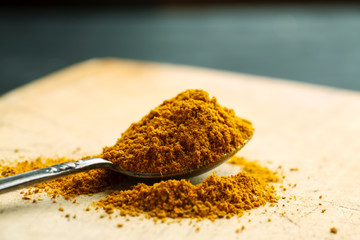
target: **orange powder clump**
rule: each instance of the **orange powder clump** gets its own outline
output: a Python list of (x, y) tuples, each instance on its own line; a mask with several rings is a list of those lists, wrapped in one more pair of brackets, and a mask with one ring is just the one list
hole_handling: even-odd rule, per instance
[(82, 195), (91, 195), (95, 193), (101, 192), (105, 190), (110, 186), (119, 183), (115, 180), (120, 178), (121, 180), (122, 176), (111, 171), (99, 169), (95, 170), (90, 170), (86, 172), (76, 174), (53, 180), (49, 182), (39, 184), (34, 187), (40, 191), (38, 192), (45, 192), (50, 195), (54, 197), (63, 196), (67, 199), (73, 198)]
[(249, 121), (240, 118), (236, 116), (233, 110), (220, 106), (215, 97), (210, 98), (208, 93), (202, 90), (188, 90), (179, 94), (173, 98), (165, 101), (160, 105), (151, 111), (138, 122), (134, 123), (123, 133), (114, 146), (104, 147), (103, 152), (103, 157), (115, 163), (122, 169), (137, 172), (145, 172), (147, 173), (158, 172), (166, 174), (180, 171), (186, 169), (197, 169), (201, 167), (218, 161), (227, 153), (232, 152), (246, 144), (253, 134), (254, 129)]
[(142, 213), (148, 216), (160, 218), (195, 218), (202, 219), (207, 218), (212, 220), (225, 217), (240, 216), (246, 211), (263, 205), (269, 202), (277, 202), (278, 198), (276, 195), (274, 187), (269, 185), (261, 179), (258, 179), (244, 172), (241, 172), (234, 176), (218, 176), (214, 174), (210, 175), (200, 185), (194, 185), (185, 180), (169, 180), (156, 183), (152, 186), (148, 186), (142, 183), (137, 184), (133, 189), (125, 191), (115, 191), (111, 193), (104, 199), (99, 201), (97, 205), (109, 213), (113, 213), (114, 209), (120, 209), (122, 215), (138, 215)]

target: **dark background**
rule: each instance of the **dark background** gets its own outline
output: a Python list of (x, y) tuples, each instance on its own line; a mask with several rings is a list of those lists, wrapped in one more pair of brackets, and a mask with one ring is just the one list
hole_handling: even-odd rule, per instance
[(215, 1), (188, 3), (177, 1), (154, 1), (149, 4), (108, 1), (101, 4), (95, 1), (53, 1), (50, 5), (40, 1), (6, 1), (0, 3), (0, 94), (57, 70), (77, 62), (91, 58), (114, 57), (192, 65), (281, 78), (356, 90), (360, 90), (360, 6), (354, 2), (330, 3), (318, 2), (314, 3), (304, 2), (257, 2), (253, 3), (230, 1), (220, 4)]

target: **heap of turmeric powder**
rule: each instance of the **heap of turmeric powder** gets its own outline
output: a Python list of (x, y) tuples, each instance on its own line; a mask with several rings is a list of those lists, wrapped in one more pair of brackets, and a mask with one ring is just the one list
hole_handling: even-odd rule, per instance
[[(170, 180), (162, 181), (151, 186), (140, 183), (129, 190), (121, 190), (113, 191), (105, 198), (94, 204), (98, 207), (102, 208), (108, 213), (112, 213), (118, 209), (121, 215), (135, 215), (144, 214), (150, 217), (165, 218), (163, 217), (180, 218), (214, 219), (224, 217), (241, 216), (246, 210), (250, 210), (270, 202), (277, 202), (278, 198), (273, 186), (268, 183), (281, 181), (272, 171), (254, 162), (236, 156), (228, 161), (242, 166), (243, 171), (234, 176), (221, 177), (214, 174), (210, 175), (200, 185), (194, 185), (185, 180)], [(67, 201), (81, 195), (90, 195), (110, 189), (122, 182), (126, 182), (126, 178), (118, 174), (99, 169), (68, 176), (40, 184), (21, 192), (26, 200), (30, 199), (40, 193), (45, 193), (54, 199), (63, 196)], [(50, 159), (39, 158), (33, 161), (20, 162), (12, 166), (0, 165), (1, 178), (31, 170), (71, 160), (66, 158)]]
[(209, 175), (200, 185), (194, 185), (185, 180), (172, 180), (162, 181), (151, 186), (146, 185), (142, 183), (136, 185), (133, 189), (125, 191), (115, 191), (111, 193), (104, 199), (98, 202), (97, 206), (101, 207), (111, 214), (116, 209), (120, 209), (122, 215), (135, 215), (144, 214), (151, 217), (164, 218), (168, 217), (173, 218), (187, 218), (208, 219), (215, 220), (216, 218), (231, 217), (235, 215), (240, 216), (246, 211), (263, 205), (268, 202), (276, 202), (278, 199), (273, 186), (244, 172), (241, 172), (234, 176), (218, 176), (215, 174)]
[(220, 106), (215, 97), (210, 98), (208, 93), (202, 90), (188, 90), (179, 94), (173, 98), (165, 101), (160, 105), (151, 111), (138, 122), (134, 123), (123, 133), (114, 146), (104, 147), (103, 152), (103, 157), (119, 165), (122, 169), (135, 172), (158, 173), (166, 174), (176, 172), (187, 169), (197, 169), (209, 164), (216, 162), (223, 158), (226, 153), (233, 152), (241, 147), (250, 139), (253, 134), (253, 128), (251, 122), (236, 116), (233, 110)]
[[(125, 170), (140, 172), (156, 172), (169, 173), (191, 168), (195, 169), (207, 164), (217, 161), (227, 153), (232, 152), (245, 144), (251, 137), (253, 133), (253, 128), (250, 122), (235, 116), (234, 111), (221, 106), (203, 90), (188, 90), (181, 93), (174, 98), (165, 101), (138, 122), (131, 125), (123, 134), (114, 146), (104, 148), (103, 153), (98, 156), (112, 161)], [(274, 187), (268, 183), (278, 181), (271, 171), (244, 159), (241, 163), (244, 167), (244, 171), (233, 176), (223, 177), (213, 174), (209, 176), (199, 185), (194, 185), (185, 180), (170, 180), (162, 181), (151, 186), (140, 183), (129, 190), (121, 190), (113, 191), (105, 198), (94, 204), (109, 213), (118, 208), (123, 216), (127, 214), (133, 215), (144, 214), (151, 217), (194, 218), (202, 219), (207, 218), (213, 220), (217, 218), (228, 217), (236, 215), (241, 216), (244, 211), (278, 200)], [(54, 198), (61, 196), (68, 200), (80, 195), (88, 195), (113, 188), (122, 181), (127, 181), (121, 174), (99, 169), (80, 173), (39, 184), (22, 192), (26, 197), (40, 193), (45, 193)], [(3, 177), (72, 160), (63, 158), (53, 159), (43, 159), (39, 158), (31, 162), (20, 162), (13, 166), (0, 165), (0, 177)]]

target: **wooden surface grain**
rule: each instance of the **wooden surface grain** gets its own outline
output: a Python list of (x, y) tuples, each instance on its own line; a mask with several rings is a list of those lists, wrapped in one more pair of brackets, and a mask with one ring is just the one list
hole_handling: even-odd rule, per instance
[[(0, 195), (0, 239), (117, 239), (121, 238), (140, 239), (250, 239), (360, 239), (360, 140), (360, 93), (281, 80), (198, 68), (112, 59), (97, 59), (84, 62), (48, 76), (0, 97), (0, 159), (8, 163), (30, 159), (41, 155), (46, 157), (63, 156), (76, 158), (101, 152), (103, 146), (111, 145), (132, 122), (137, 121), (151, 109), (159, 105), (162, 101), (190, 88), (202, 88), (217, 98), (220, 104), (234, 109), (238, 116), (251, 120), (256, 129), (253, 139), (238, 155), (254, 160), (274, 170), (279, 169), (286, 177), (283, 184), (288, 190), (284, 191), (277, 185), (281, 199), (275, 207), (265, 206), (254, 210), (240, 218), (220, 219), (214, 222), (204, 221), (190, 225), (188, 220), (170, 224), (156, 223), (136, 217), (131, 218), (117, 217), (100, 219), (101, 211), (83, 211), (92, 201), (104, 197), (105, 193), (78, 198), (78, 205), (60, 199), (55, 205), (45, 195), (43, 201), (35, 204), (22, 200), (18, 191)], [(215, 170), (217, 174), (226, 175), (241, 171), (238, 167), (225, 164)], [(331, 226), (339, 229), (337, 234), (330, 233)], [(76, 215), (76, 219), (66, 218), (65, 214)], [(246, 226), (242, 232), (235, 233), (242, 226)], [(193, 182), (199, 181), (206, 176), (201, 176)], [(58, 211), (59, 206), (64, 208), (64, 212)], [(122, 228), (116, 227), (119, 223), (123, 224)]]

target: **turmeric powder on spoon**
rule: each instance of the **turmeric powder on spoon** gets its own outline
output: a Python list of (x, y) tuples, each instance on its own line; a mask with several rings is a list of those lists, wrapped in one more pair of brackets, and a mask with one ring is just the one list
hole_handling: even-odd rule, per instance
[(251, 122), (236, 116), (233, 110), (219, 105), (215, 97), (210, 98), (208, 93), (203, 90), (187, 90), (180, 93), (175, 97), (165, 101), (160, 105), (151, 111), (138, 122), (134, 123), (123, 133), (114, 146), (104, 147), (102, 157), (115, 163), (122, 169), (133, 172), (154, 173), (159, 172), (164, 174), (169, 173), (178, 172), (184, 169), (198, 169), (205, 165), (217, 162), (226, 154), (232, 152), (240, 146), (243, 146), (251, 137), (254, 131)]

